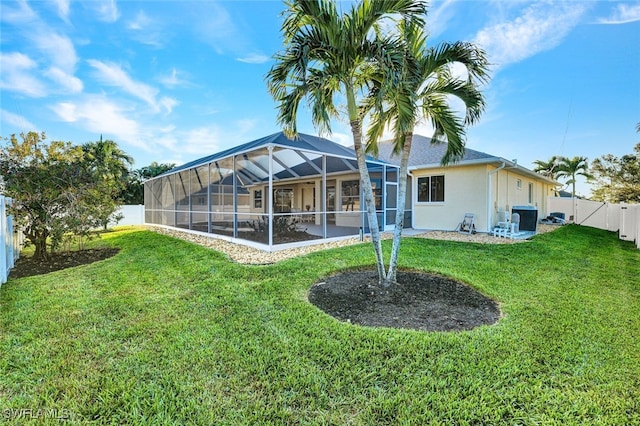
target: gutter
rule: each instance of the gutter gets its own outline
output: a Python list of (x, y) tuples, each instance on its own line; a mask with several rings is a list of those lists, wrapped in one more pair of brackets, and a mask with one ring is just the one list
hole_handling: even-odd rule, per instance
[(500, 167), (492, 171), (488, 172), (487, 209), (487, 232), (489, 233), (491, 232), (492, 218), (492, 176), (500, 171), (506, 167), (506, 161), (503, 161)]
[[(501, 168), (506, 167), (506, 163), (511, 168), (517, 170), (524, 175), (540, 180), (545, 181), (550, 184), (559, 185), (557, 181), (532, 171), (522, 166), (517, 164), (517, 162), (510, 161), (500, 157), (492, 157), (488, 158), (462, 161), (450, 164), (449, 167), (485, 164), (505, 164), (505, 166), (501, 166)], [(427, 164), (412, 166), (408, 166), (408, 172), (419, 170), (442, 168), (443, 166), (438, 163), (434, 163), (432, 164)]]

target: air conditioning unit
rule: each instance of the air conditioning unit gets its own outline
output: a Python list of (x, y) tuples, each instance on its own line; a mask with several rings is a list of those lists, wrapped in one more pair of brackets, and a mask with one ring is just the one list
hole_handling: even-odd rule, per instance
[(520, 215), (520, 224), (519, 229), (522, 231), (530, 231), (537, 232), (538, 211), (536, 207), (532, 206), (525, 205), (523, 206), (513, 206), (512, 213), (516, 213)]

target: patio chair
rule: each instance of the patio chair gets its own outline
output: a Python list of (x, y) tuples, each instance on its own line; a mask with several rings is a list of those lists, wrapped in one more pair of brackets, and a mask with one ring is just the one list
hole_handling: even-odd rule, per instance
[(457, 227), (456, 230), (457, 232), (462, 233), (475, 234), (476, 230), (474, 222), (475, 220), (475, 214), (469, 213), (465, 213), (463, 220)]

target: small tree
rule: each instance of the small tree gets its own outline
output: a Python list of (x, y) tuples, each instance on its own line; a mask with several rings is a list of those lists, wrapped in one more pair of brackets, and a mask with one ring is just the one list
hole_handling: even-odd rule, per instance
[(0, 169), (4, 193), (15, 200), (10, 210), (19, 225), (23, 227), (26, 238), (35, 246), (35, 258), (47, 258), (47, 245), (49, 238), (53, 247), (60, 244), (65, 234), (70, 233), (82, 236), (88, 236), (91, 230), (103, 224), (106, 213), (113, 213), (113, 199), (109, 197), (112, 189), (112, 181), (104, 177), (100, 171), (104, 172), (104, 165), (80, 146), (75, 146), (68, 142), (54, 141), (47, 144), (45, 133), (30, 132), (1, 139), (8, 143), (0, 148)]
[(592, 195), (595, 200), (612, 202), (617, 203), (621, 202), (640, 203), (640, 142), (634, 146), (635, 153), (626, 155), (619, 158), (611, 154), (604, 155), (599, 158), (594, 160), (592, 164), (592, 170), (595, 189), (592, 191)]

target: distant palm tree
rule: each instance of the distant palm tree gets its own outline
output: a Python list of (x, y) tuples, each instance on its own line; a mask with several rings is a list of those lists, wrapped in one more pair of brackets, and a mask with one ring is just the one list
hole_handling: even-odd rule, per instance
[(556, 156), (552, 156), (548, 161), (540, 160), (536, 160), (532, 163), (536, 165), (534, 171), (539, 173), (551, 179), (556, 180), (558, 172), (559, 164), (559, 159), (563, 157)]
[(134, 159), (120, 149), (117, 143), (111, 140), (103, 140), (101, 136), (99, 141), (86, 143), (82, 147), (86, 157), (93, 171), (99, 174), (102, 178), (107, 180), (112, 179), (122, 182), (128, 173), (128, 167), (134, 163)]
[[(387, 38), (381, 36), (381, 26), (389, 18), (407, 19), (424, 26), (425, 2), (417, 0), (363, 0), (353, 5), (346, 14), (339, 11), (335, 1), (325, 0), (288, 0), (282, 27), (285, 45), (284, 52), (275, 55), (276, 62), (266, 76), (268, 87), (273, 97), (278, 103), (278, 122), (283, 126), (285, 133), (291, 136), (297, 133), (297, 113), (300, 102), (307, 99), (311, 109), (312, 120), (319, 133), (330, 133), (330, 120), (341, 117), (350, 123), (367, 215), (380, 283), (385, 280), (386, 275), (372, 185), (366, 163), (365, 145), (363, 141), (363, 115), (361, 100), (370, 83), (370, 75), (375, 61), (386, 61), (390, 75), (402, 58), (393, 56), (397, 51)], [(337, 108), (337, 102), (346, 102), (346, 110)]]
[[(423, 120), (429, 121), (435, 129), (431, 143), (439, 143), (441, 138), (448, 142), (446, 153), (442, 160), (443, 165), (461, 158), (465, 151), (465, 126), (476, 122), (485, 106), (484, 98), (476, 86), (488, 79), (488, 62), (484, 52), (472, 44), (463, 42), (443, 43), (434, 48), (426, 48), (426, 35), (422, 27), (405, 21), (399, 21), (398, 29), (403, 56), (402, 67), (397, 70), (398, 78), (392, 81), (388, 88), (381, 84), (372, 91), (367, 104), (372, 110), (367, 143), (369, 152), (377, 155), (377, 144), (386, 128), (390, 127), (394, 135), (392, 152), (400, 157), (397, 210), (394, 235), (386, 285), (395, 283), (398, 257), (404, 218), (404, 209), (406, 197), (407, 168), (415, 126)], [(464, 66), (468, 77), (464, 80), (452, 75), (451, 68), (455, 63)], [(451, 104), (454, 98), (465, 106), (465, 116), (461, 118)], [(380, 78), (381, 83), (390, 82)]]
[(571, 159), (564, 157), (560, 157), (558, 170), (557, 177), (564, 177), (570, 179), (565, 183), (572, 184), (572, 197), (575, 197), (576, 193), (575, 189), (576, 183), (576, 177), (580, 175), (592, 180), (593, 176), (589, 172), (589, 163), (587, 157), (580, 157), (576, 156)]
[(134, 159), (120, 149), (116, 142), (109, 140), (103, 140), (101, 136), (99, 141), (86, 143), (82, 147), (85, 157), (85, 165), (89, 173), (101, 181), (102, 184), (100, 193), (95, 195), (100, 197), (103, 208), (98, 215), (105, 231), (107, 228), (108, 224), (117, 208), (122, 202), (122, 192), (126, 187), (129, 171), (128, 167), (133, 164)]

